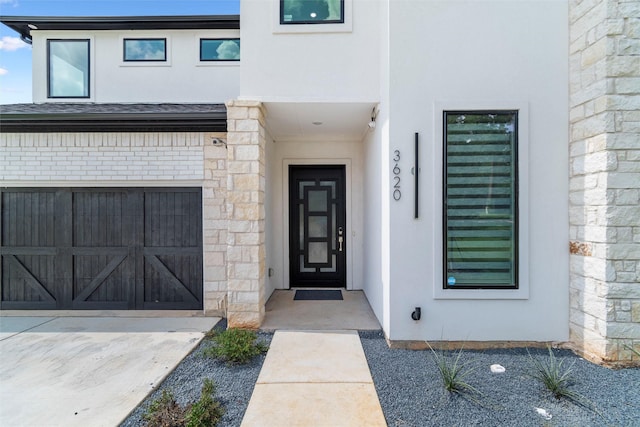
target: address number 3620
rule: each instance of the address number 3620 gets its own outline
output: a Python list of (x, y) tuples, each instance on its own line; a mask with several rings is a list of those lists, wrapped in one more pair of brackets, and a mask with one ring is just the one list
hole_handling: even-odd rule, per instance
[(393, 173), (392, 181), (393, 187), (392, 196), (395, 201), (399, 201), (402, 197), (401, 188), (401, 178), (400, 176), (401, 170), (399, 166), (399, 162), (401, 157), (399, 150), (394, 150), (394, 155), (392, 159), (394, 165), (392, 169), (392, 175)]

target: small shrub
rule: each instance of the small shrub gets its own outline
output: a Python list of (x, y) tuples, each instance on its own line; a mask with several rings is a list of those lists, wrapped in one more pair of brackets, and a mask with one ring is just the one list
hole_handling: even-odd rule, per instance
[(224, 412), (220, 403), (213, 398), (215, 391), (215, 384), (209, 379), (205, 379), (202, 389), (200, 399), (195, 403), (182, 407), (176, 403), (175, 399), (171, 391), (164, 389), (161, 396), (152, 402), (143, 417), (146, 422), (146, 427), (213, 427), (219, 422)]
[(173, 427), (184, 426), (185, 422), (185, 414), (186, 410), (177, 404), (172, 393), (168, 390), (164, 389), (160, 397), (154, 400), (150, 405), (143, 417), (147, 423), (146, 426), (151, 427)]
[(200, 399), (192, 405), (186, 416), (186, 427), (208, 427), (215, 426), (221, 418), (224, 412), (223, 408), (218, 401), (214, 400), (215, 388), (213, 381), (207, 378), (204, 382), (201, 393)]
[(205, 356), (213, 357), (224, 361), (230, 364), (243, 364), (247, 363), (256, 356), (267, 352), (267, 346), (257, 341), (257, 334), (253, 331), (241, 329), (231, 328), (221, 332), (207, 335), (213, 341), (214, 345), (204, 350)]
[(466, 363), (460, 360), (464, 349), (461, 348), (454, 357), (446, 355), (443, 351), (437, 352), (429, 345), (443, 383), (445, 390), (451, 393), (455, 393), (471, 400), (476, 403), (480, 403), (479, 398), (482, 394), (474, 387), (467, 382), (466, 378), (473, 372), (473, 368), (468, 367)]

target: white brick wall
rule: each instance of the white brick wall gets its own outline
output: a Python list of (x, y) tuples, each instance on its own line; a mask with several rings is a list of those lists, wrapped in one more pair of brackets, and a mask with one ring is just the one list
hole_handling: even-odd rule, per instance
[(45, 181), (96, 181), (133, 180), (137, 181), (172, 180), (202, 180), (204, 176), (203, 159), (205, 133), (55, 133), (13, 134), (0, 134), (0, 181), (32, 182), (36, 184)]

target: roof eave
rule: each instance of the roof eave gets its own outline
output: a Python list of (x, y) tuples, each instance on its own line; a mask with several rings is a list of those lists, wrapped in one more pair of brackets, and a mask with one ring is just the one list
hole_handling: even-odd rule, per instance
[(3, 114), (0, 119), (0, 125), (3, 133), (42, 133), (65, 132), (204, 132), (226, 132), (226, 113), (219, 113), (164, 114), (40, 114)]
[(20, 34), (23, 38), (30, 39), (32, 30), (111, 30), (162, 29), (240, 29), (240, 15), (186, 15), (184, 16), (121, 16), (99, 17), (75, 16), (41, 17), (17, 16), (0, 16), (0, 21)]

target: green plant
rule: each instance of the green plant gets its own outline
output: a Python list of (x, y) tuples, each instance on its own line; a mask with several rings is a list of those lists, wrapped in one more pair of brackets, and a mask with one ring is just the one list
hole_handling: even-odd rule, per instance
[(205, 379), (201, 392), (201, 398), (195, 403), (182, 407), (176, 403), (175, 399), (171, 391), (164, 389), (160, 397), (154, 400), (150, 405), (143, 417), (146, 422), (146, 427), (213, 427), (218, 423), (224, 412), (224, 410), (219, 402), (214, 400), (215, 388), (213, 381), (209, 379)]
[(556, 399), (564, 398), (586, 408), (591, 410), (601, 416), (602, 415), (593, 404), (587, 398), (571, 389), (570, 388), (574, 381), (573, 374), (573, 366), (575, 359), (568, 367), (564, 365), (565, 359), (558, 359), (554, 354), (552, 348), (548, 346), (549, 357), (544, 359), (535, 358), (527, 351), (533, 364), (533, 374), (529, 375), (539, 381), (553, 394)]
[(444, 351), (437, 352), (427, 343), (430, 348), (444, 386), (445, 390), (451, 393), (455, 393), (471, 400), (476, 403), (480, 403), (478, 398), (483, 395), (474, 387), (467, 382), (466, 378), (472, 373), (474, 369), (469, 367), (467, 363), (463, 362), (461, 359), (463, 352), (463, 347), (453, 356), (446, 355)]
[(548, 348), (549, 358), (542, 360), (529, 355), (534, 367), (534, 371), (531, 376), (539, 381), (553, 394), (557, 400), (563, 397), (572, 398), (576, 393), (569, 388), (573, 380), (572, 373), (573, 363), (567, 367), (563, 365), (566, 360), (556, 358), (550, 346)]
[(247, 363), (254, 357), (267, 351), (267, 347), (262, 343), (257, 341), (257, 334), (253, 331), (235, 328), (231, 328), (221, 332), (208, 335), (215, 345), (204, 350), (204, 355), (225, 361), (230, 364), (243, 364)]
[(186, 410), (177, 404), (171, 391), (163, 389), (160, 397), (152, 401), (143, 417), (147, 423), (146, 426), (151, 427), (174, 427), (183, 426), (185, 422), (185, 414)]
[(219, 421), (223, 415), (224, 411), (220, 403), (213, 399), (215, 392), (215, 386), (212, 380), (206, 378), (202, 387), (200, 399), (192, 405), (186, 416), (186, 427), (208, 427), (215, 426)]

